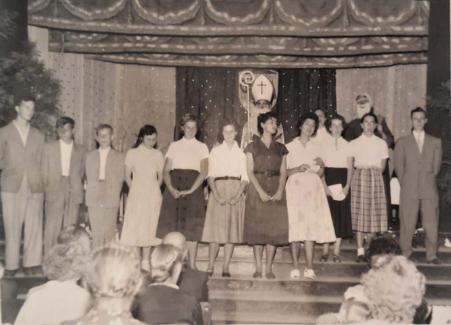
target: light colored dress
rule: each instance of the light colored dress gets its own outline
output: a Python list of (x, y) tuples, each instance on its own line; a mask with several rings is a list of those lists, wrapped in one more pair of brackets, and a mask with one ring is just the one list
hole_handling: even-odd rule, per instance
[(334, 228), (325, 191), (321, 179), (315, 171), (320, 167), (315, 164), (315, 159), (321, 156), (320, 146), (318, 146), (316, 142), (311, 140), (304, 146), (301, 142), (299, 136), (286, 146), (289, 152), (287, 156), (287, 169), (291, 169), (304, 164), (310, 165), (311, 170), (300, 173), (295, 173), (288, 178), (286, 185), (286, 192), (289, 227), (289, 242), (302, 241), (314, 241), (319, 243), (332, 242), (336, 240)]
[(164, 163), (164, 158), (161, 152), (156, 149), (148, 149), (143, 144), (138, 147), (130, 150), (126, 154), (125, 164), (132, 172), (132, 182), (126, 206), (124, 218), (124, 222), (121, 235), (121, 242), (127, 245), (134, 246), (145, 247), (158, 245), (160, 241), (156, 236), (157, 227), (158, 223), (162, 200), (162, 196), (157, 177), (158, 173), (163, 171)]

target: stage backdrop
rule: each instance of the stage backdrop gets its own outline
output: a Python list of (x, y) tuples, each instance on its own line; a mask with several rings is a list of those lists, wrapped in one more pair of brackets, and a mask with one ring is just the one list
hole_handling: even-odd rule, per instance
[[(238, 92), (238, 77), (239, 69), (216, 68), (196, 68), (178, 67), (177, 71), (176, 112), (177, 122), (184, 113), (191, 113), (197, 115), (201, 122), (201, 138), (210, 148), (215, 143), (224, 118), (235, 120), (241, 130), (247, 120), (245, 110), (240, 103)], [(335, 69), (330, 69), (279, 69), (278, 96), (275, 111), (283, 125), (286, 143), (298, 135), (297, 122), (300, 116), (304, 113), (319, 108), (324, 108), (329, 115), (336, 110), (335, 82)], [(242, 138), (240, 133), (236, 139)]]

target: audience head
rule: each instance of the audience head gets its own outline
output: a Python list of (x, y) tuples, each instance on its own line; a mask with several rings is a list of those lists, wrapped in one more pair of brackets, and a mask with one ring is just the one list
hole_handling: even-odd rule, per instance
[(358, 118), (362, 118), (365, 114), (374, 112), (373, 111), (373, 101), (369, 94), (365, 93), (360, 93), (362, 94), (357, 95), (355, 99), (355, 105)]
[(148, 149), (155, 148), (157, 144), (157, 137), (158, 137), (156, 128), (152, 125), (147, 124), (140, 128), (140, 130), (137, 139), (135, 143), (134, 148), (136, 148), (142, 144)]
[(423, 274), (419, 272), (414, 264), (403, 256), (391, 255), (379, 255), (368, 272), (362, 276), (362, 283), (366, 297), (368, 298), (371, 316), (375, 319), (391, 323), (411, 323), (413, 319), (417, 309), (421, 305), (425, 289), (425, 278)]
[(181, 251), (183, 260), (186, 258), (188, 252), (187, 251), (186, 237), (181, 233), (179, 232), (171, 232), (167, 234), (166, 235), (162, 240), (162, 244), (171, 245), (175, 247)]
[(325, 123), (326, 130), (333, 136), (336, 137), (340, 137), (343, 131), (346, 127), (346, 123), (344, 117), (338, 114), (334, 114), (334, 115), (327, 119)]
[(377, 117), (374, 113), (370, 112), (365, 114), (361, 117), (361, 127), (364, 133), (368, 135), (371, 134), (373, 134), (377, 126), (378, 122)]
[(300, 132), (300, 134), (309, 137), (309, 138), (316, 135), (317, 130), (319, 126), (319, 121), (318, 117), (315, 113), (311, 112), (310, 112), (303, 114), (300, 118), (297, 126)]
[(96, 129), (96, 140), (100, 148), (105, 149), (109, 147), (111, 147), (113, 138), (113, 128), (111, 125), (107, 124), (99, 124)]
[(85, 230), (78, 226), (68, 226), (62, 231), (58, 237), (57, 244), (51, 248), (45, 257), (43, 265), (44, 273), (49, 280), (57, 280), (61, 281), (81, 278), (85, 271), (91, 249), (91, 245), (89, 236)]
[(401, 255), (401, 249), (396, 239), (392, 235), (388, 234), (384, 234), (373, 238), (370, 243), (367, 252), (367, 258), (372, 266), (372, 259), (380, 255), (388, 254), (393, 255)]
[(87, 285), (91, 293), (95, 299), (106, 299), (110, 298), (127, 300), (130, 304), (134, 296), (139, 290), (143, 280), (141, 270), (140, 258), (136, 249), (134, 249), (113, 242), (96, 250), (93, 253), (84, 278)]
[(325, 112), (321, 109), (317, 109), (313, 112), (317, 115), (319, 123), (319, 127), (321, 127), (325, 125), (326, 120), (326, 116)]
[(413, 130), (420, 131), (424, 130), (425, 126), (428, 122), (427, 115), (426, 111), (422, 108), (420, 107), (416, 107), (415, 109), (411, 110), (411, 117)]
[(60, 139), (67, 143), (68, 143), (72, 142), (74, 133), (75, 121), (71, 118), (66, 116), (62, 116), (57, 119), (56, 124), (56, 128), (59, 138)]
[(14, 97), (14, 103), (15, 109), (17, 113), (17, 117), (25, 121), (31, 121), (32, 118), (35, 112), (35, 98), (30, 94), (21, 94)]
[(265, 132), (266, 132), (274, 136), (277, 132), (278, 124), (276, 115), (272, 112), (271, 111), (258, 115), (258, 131), (261, 136)]
[(181, 272), (183, 267), (181, 250), (172, 245), (166, 244), (162, 244), (155, 247), (150, 257), (151, 279), (152, 283), (159, 283), (168, 282), (176, 284)]
[(198, 119), (195, 115), (186, 113), (188, 114), (183, 115), (180, 121), (180, 126), (183, 136), (187, 139), (191, 139), (195, 138), (198, 132), (199, 123)]
[(232, 143), (234, 142), (238, 132), (237, 131), (238, 128), (236, 124), (233, 120), (225, 119), (222, 123), (221, 131), (218, 135), (218, 142), (221, 143), (226, 140), (226, 143)]

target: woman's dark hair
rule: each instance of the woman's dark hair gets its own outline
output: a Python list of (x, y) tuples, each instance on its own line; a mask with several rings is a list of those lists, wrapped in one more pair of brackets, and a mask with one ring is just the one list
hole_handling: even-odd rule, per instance
[(319, 126), (319, 120), (317, 116), (314, 112), (309, 112), (302, 115), (301, 116), (297, 124), (297, 128), (300, 132), (300, 130), (306, 121), (306, 120), (310, 119), (314, 121), (315, 123), (315, 129), (312, 135), (313, 136), (315, 136)]
[(378, 119), (376, 115), (372, 112), (370, 112), (365, 114), (361, 117), (360, 122), (363, 123), (366, 117), (371, 116), (374, 118), (376, 124), (377, 122), (378, 124)]
[(226, 119), (221, 122), (221, 124), (220, 129), (218, 133), (217, 139), (218, 143), (222, 143), (224, 141), (223, 132), (224, 127), (231, 125), (234, 127), (235, 131), (238, 131), (238, 127), (237, 124), (234, 120), (230, 119)]
[(333, 120), (337, 120), (341, 121), (343, 129), (347, 128), (346, 127), (346, 122), (343, 116), (339, 114), (335, 114), (325, 120), (325, 127), (328, 132), (331, 133), (330, 130), (331, 125)]
[[(138, 135), (134, 146), (132, 147), (135, 148), (136, 148), (142, 143), (145, 136), (150, 135), (157, 134), (157, 132), (156, 128), (152, 125), (147, 124), (142, 127), (141, 128)], [(157, 144), (155, 142), (154, 148), (155, 148)]]
[(276, 119), (277, 121), (277, 117), (271, 110), (270, 112), (264, 113), (259, 115), (257, 120), (258, 124), (257, 126), (259, 134), (262, 135), (263, 133), (263, 129), (261, 125), (262, 124), (266, 123), (269, 119)]
[(398, 243), (393, 235), (389, 234), (384, 234), (373, 238), (370, 243), (367, 252), (367, 258), (369, 262), (371, 262), (371, 258), (376, 255), (383, 255), (387, 254), (396, 255), (401, 255), (401, 249)]

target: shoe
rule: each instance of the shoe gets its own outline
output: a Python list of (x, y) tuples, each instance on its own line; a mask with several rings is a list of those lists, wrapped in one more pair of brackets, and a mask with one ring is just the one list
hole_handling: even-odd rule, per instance
[(329, 256), (329, 254), (324, 254), (320, 257), (319, 261), (322, 262), (328, 262)]
[(41, 267), (37, 266), (35, 267), (25, 267), (23, 268), (25, 276), (37, 276), (42, 274)]
[(305, 268), (303, 273), (304, 277), (304, 278), (312, 280), (316, 279), (316, 275), (313, 269), (311, 269)]
[(290, 274), (290, 278), (294, 280), (300, 279), (301, 275), (301, 274), (299, 269), (294, 269), (292, 270), (291, 270)]
[(361, 263), (366, 263), (367, 261), (366, 257), (364, 256), (366, 255), (357, 255), (356, 262)]
[(262, 272), (258, 271), (255, 271), (252, 277), (255, 278), (262, 278)]
[(18, 271), (18, 269), (10, 270), (6, 270), (5, 268), (4, 275), (6, 277), (14, 277)]
[(230, 272), (224, 272), (223, 270), (222, 275), (222, 277), (225, 278), (230, 278), (231, 276)]
[(427, 261), (428, 264), (439, 265), (443, 264), (441, 260), (436, 257), (437, 258), (435, 258), (431, 260)]
[(270, 272), (268, 272), (265, 274), (267, 279), (275, 279), (276, 277), (272, 271)]
[(339, 255), (335, 255), (335, 253), (332, 257), (332, 261), (335, 263), (341, 263), (342, 261)]
[(446, 238), (445, 239), (444, 246), (448, 248), (451, 248), (451, 243), (450, 239)]

